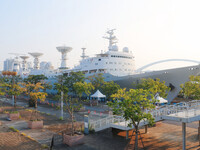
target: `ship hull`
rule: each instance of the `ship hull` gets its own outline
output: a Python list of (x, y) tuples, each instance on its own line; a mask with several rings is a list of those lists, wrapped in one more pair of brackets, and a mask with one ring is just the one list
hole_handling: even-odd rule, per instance
[(143, 78), (150, 78), (154, 79), (158, 78), (162, 81), (165, 81), (166, 85), (170, 87), (171, 87), (171, 91), (168, 94), (167, 98), (168, 102), (171, 102), (179, 93), (181, 89), (180, 86), (182, 84), (189, 80), (189, 76), (194, 75), (199, 75), (200, 73), (200, 65), (195, 65), (197, 66), (192, 66), (180, 68), (170, 69), (166, 70), (156, 71), (138, 74), (120, 77), (117, 77), (110, 74), (104, 74), (105, 80), (108, 81), (113, 81), (120, 85), (121, 88), (125, 88), (129, 89), (130, 88), (134, 88), (133, 83), (137, 83)]

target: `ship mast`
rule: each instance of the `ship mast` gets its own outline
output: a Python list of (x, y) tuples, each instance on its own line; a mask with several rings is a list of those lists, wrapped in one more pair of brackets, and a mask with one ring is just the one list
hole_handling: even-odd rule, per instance
[(103, 38), (110, 40), (109, 41), (109, 46), (108, 47), (109, 51), (112, 50), (112, 46), (117, 43), (117, 39), (116, 36), (112, 35), (114, 34), (114, 30), (117, 30), (115, 29), (110, 29), (112, 30), (108, 30), (106, 33), (110, 36), (104, 36)]
[(87, 48), (82, 48), (82, 57), (81, 55), (82, 59), (84, 59), (88, 57), (87, 55), (86, 57), (85, 50)]

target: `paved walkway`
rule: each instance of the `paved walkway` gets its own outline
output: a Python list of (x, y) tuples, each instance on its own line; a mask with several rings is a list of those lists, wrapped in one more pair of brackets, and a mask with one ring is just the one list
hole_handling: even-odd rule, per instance
[[(48, 114), (53, 115), (59, 118), (60, 116), (60, 110), (56, 110), (55, 108), (50, 107), (46, 107), (42, 105), (38, 104), (38, 106), (37, 110), (44, 113)], [(28, 107), (27, 102), (22, 101), (18, 100), (17, 103), (18, 106), (22, 106), (29, 109), (35, 109), (32, 107)], [(75, 117), (77, 121), (82, 121), (84, 120), (84, 116), (82, 115), (77, 114), (79, 113), (75, 113)], [(8, 103), (12, 104), (12, 100), (11, 99), (1, 98), (0, 100)], [(66, 112), (62, 113), (64, 114), (64, 119), (68, 119), (70, 117), (68, 113)]]
[[(52, 115), (54, 115), (59, 118), (60, 118), (60, 112), (61, 112), (60, 110), (56, 110), (56, 109), (52, 107), (48, 107), (43, 104), (39, 104), (38, 102), (38, 107), (37, 109), (38, 111)], [(103, 112), (107, 110), (108, 110), (108, 108), (102, 105), (102, 109), (101, 107), (92, 106), (94, 107), (88, 106), (84, 106), (86, 110), (101, 112)], [(84, 119), (84, 113), (82, 112), (75, 112), (75, 117), (77, 121), (83, 121)], [(17, 105), (20, 106), (27, 107), (30, 109), (35, 109), (32, 107), (28, 107), (28, 104), (29, 103), (21, 100), (17, 100)], [(1, 98), (0, 100), (8, 103), (12, 104), (12, 100), (7, 98), (8, 99), (4, 98)], [(64, 119), (66, 119), (70, 118), (69, 113), (64, 111)], [(87, 115), (87, 112), (86, 113)]]

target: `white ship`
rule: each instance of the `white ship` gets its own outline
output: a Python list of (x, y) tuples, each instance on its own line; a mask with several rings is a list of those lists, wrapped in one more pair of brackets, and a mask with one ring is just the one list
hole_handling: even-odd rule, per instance
[(180, 90), (180, 84), (184, 83), (184, 82), (188, 81), (190, 75), (199, 75), (200, 71), (200, 61), (185, 60), (197, 63), (199, 65), (193, 66), (180, 68), (163, 70), (159, 71), (145, 72), (140, 72), (146, 67), (136, 70), (135, 67), (135, 62), (134, 57), (131, 51), (125, 46), (120, 52), (118, 49), (116, 36), (114, 36), (114, 29), (107, 31), (108, 36), (104, 37), (109, 40), (108, 51), (104, 53), (102, 52), (94, 57), (90, 57), (86, 56), (85, 52), (85, 48), (82, 48), (82, 59), (79, 65), (74, 67), (73, 69), (68, 69), (67, 64), (67, 53), (71, 51), (73, 48), (65, 46), (57, 47), (57, 50), (62, 54), (61, 61), (61, 66), (57, 69), (53, 69), (51, 63), (45, 62), (39, 63), (39, 57), (43, 55), (42, 53), (28, 53), (34, 57), (34, 67), (30, 69), (30, 62), (27, 66), (27, 61), (28, 57), (20, 56), (23, 60), (22, 62), (14, 60), (10, 61), (13, 63), (8, 62), (8, 60), (3, 64), (5, 69), (6, 63), (12, 64), (11, 67), (6, 67), (14, 71), (18, 71), (21, 76), (24, 77), (28, 76), (30, 74), (43, 74), (48, 77), (51, 82), (56, 82), (56, 76), (64, 73), (69, 76), (72, 71), (76, 72), (80, 71), (84, 73), (86, 77), (90, 76), (95, 74), (102, 73), (106, 81), (113, 81), (117, 83), (122, 87), (131, 88), (134, 81), (138, 83), (141, 78), (154, 78), (152, 79), (158, 78), (165, 81), (168, 86), (172, 88), (168, 95), (167, 100), (170, 102), (177, 96)]

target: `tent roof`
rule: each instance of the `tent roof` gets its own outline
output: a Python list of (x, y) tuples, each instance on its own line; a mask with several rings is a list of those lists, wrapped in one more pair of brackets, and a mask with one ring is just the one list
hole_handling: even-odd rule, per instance
[(165, 99), (159, 96), (158, 97), (157, 95), (156, 100), (158, 100), (160, 101), (156, 103), (168, 103), (168, 100)]
[(102, 94), (98, 89), (93, 95), (90, 96), (93, 97), (97, 97), (101, 98), (102, 97), (106, 97), (106, 96)]

